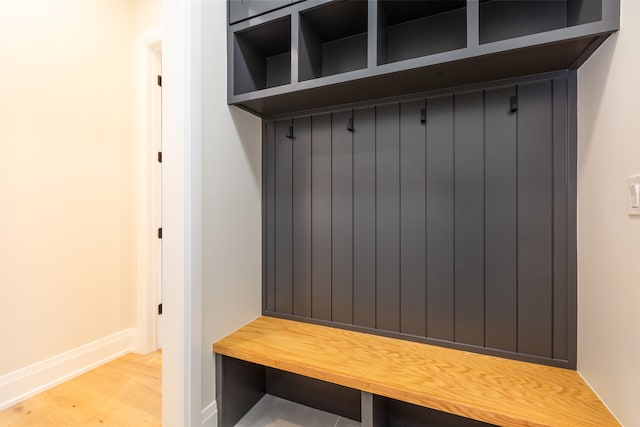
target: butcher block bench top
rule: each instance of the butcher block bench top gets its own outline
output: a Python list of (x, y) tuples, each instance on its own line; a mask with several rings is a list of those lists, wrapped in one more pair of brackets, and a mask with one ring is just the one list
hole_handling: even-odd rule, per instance
[(213, 344), (213, 351), (219, 354), (336, 384), (441, 411), (501, 426), (531, 426), (604, 427), (620, 425), (604, 405), (576, 371), (495, 357), (358, 332), (263, 316)]

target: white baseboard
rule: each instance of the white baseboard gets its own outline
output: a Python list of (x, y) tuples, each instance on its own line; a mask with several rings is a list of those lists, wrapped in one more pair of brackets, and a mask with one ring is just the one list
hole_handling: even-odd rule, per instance
[(0, 410), (5, 409), (23, 400), (119, 357), (135, 349), (136, 330), (132, 328), (105, 337), (100, 339), (4, 375), (0, 377)]
[(201, 415), (201, 426), (206, 427), (217, 427), (217, 403), (215, 400), (209, 404), (206, 408), (202, 410)]

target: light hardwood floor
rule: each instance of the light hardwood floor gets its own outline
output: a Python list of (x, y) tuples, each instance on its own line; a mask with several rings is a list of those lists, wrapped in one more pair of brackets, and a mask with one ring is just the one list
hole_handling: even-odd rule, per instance
[(64, 427), (113, 426), (122, 427), (161, 426), (161, 375), (162, 353), (158, 351), (147, 355), (129, 354), (46, 391), (0, 412), (0, 427)]

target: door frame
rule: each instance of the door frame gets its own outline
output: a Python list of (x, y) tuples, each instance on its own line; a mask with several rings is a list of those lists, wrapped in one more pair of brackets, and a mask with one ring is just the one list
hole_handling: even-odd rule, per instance
[(161, 278), (161, 260), (157, 232), (157, 228), (161, 226), (161, 211), (160, 207), (161, 189), (157, 182), (158, 178), (157, 148), (161, 130), (161, 113), (158, 108), (160, 93), (157, 89), (157, 77), (160, 73), (162, 40), (160, 30), (143, 33), (137, 37), (136, 48), (136, 113), (137, 225), (136, 323), (136, 353), (146, 354), (159, 348), (158, 334), (158, 283)]

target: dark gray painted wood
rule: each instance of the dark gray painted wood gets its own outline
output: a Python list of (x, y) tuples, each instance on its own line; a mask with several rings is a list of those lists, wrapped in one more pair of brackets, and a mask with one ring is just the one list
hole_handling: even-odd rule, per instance
[(521, 1), (508, 1), (494, 0), (480, 2), (480, 43), (488, 43), (551, 30), (567, 27), (567, 8), (566, 1), (533, 1), (529, 0)]
[(395, 103), (376, 107), (376, 328), (383, 330), (400, 332), (400, 202), (399, 115), (399, 104)]
[(421, 123), (421, 112), (425, 107), (425, 100), (400, 103), (400, 182), (401, 244), (400, 248), (401, 262), (401, 315), (400, 332), (408, 334), (422, 336), (426, 336), (426, 221), (426, 124)]
[(485, 328), (485, 346), (515, 352), (517, 348), (517, 186), (517, 137), (516, 124), (517, 112), (510, 112), (510, 97), (517, 95), (515, 86), (497, 89), (487, 90), (485, 94)]
[(276, 369), (266, 368), (266, 393), (282, 398), (357, 421), (361, 421), (361, 392), (358, 390)]
[(281, 54), (272, 56), (266, 58), (266, 87), (268, 88), (288, 84), (291, 82), (291, 55), (289, 51)]
[(568, 123), (566, 118), (568, 114), (568, 81), (564, 79), (555, 79), (553, 83), (553, 209), (554, 216), (553, 221), (553, 357), (559, 359), (568, 359), (568, 317), (569, 313), (568, 292), (568, 273), (569, 265), (568, 252), (568, 202), (569, 198), (568, 189)]
[(306, 317), (311, 317), (312, 258), (311, 260), (312, 249), (311, 245), (312, 239), (312, 206), (311, 202), (312, 192), (311, 182), (312, 160), (311, 133), (311, 117), (295, 118), (293, 122), (295, 137), (293, 144), (293, 285), (293, 314)]
[(376, 50), (377, 56), (376, 61), (377, 65), (380, 65), (388, 63), (388, 31), (387, 29), (388, 25), (388, 21), (386, 15), (382, 9), (381, 11), (379, 2), (376, 6), (377, 12), (376, 29), (377, 37), (375, 41), (376, 43)]
[(386, 40), (382, 39), (386, 44), (386, 62), (394, 62), (462, 48), (466, 47), (467, 36), (466, 31), (466, 8), (461, 8), (455, 10), (404, 22), (386, 28)]
[(267, 122), (265, 127), (264, 142), (263, 144), (266, 168), (265, 177), (266, 175), (265, 188), (266, 207), (265, 228), (266, 239), (264, 243), (265, 247), (266, 270), (264, 304), (267, 311), (275, 311), (275, 206), (275, 122)]
[(246, 18), (251, 17), (259, 15), (267, 12), (287, 5), (293, 2), (291, 0), (242, 0), (242, 2), (245, 6), (248, 12)]
[(353, 170), (353, 133), (349, 131), (347, 127), (352, 116), (352, 110), (334, 113), (332, 119), (332, 261), (332, 320), (341, 323), (353, 324)]
[[(374, 404), (382, 404), (386, 410), (387, 422), (381, 425), (388, 427), (422, 427), (427, 426), (450, 427), (484, 427), (492, 425), (482, 422), (416, 405), (391, 399), (378, 398), (381, 400), (374, 399)], [(380, 402), (384, 399), (385, 403)]]
[(240, 94), (258, 90), (266, 86), (266, 63), (263, 58), (258, 49), (240, 35), (234, 36), (234, 94)]
[(293, 182), (293, 153), (292, 149), (293, 139), (286, 137), (292, 125), (292, 120), (276, 121), (275, 128), (275, 310), (282, 313), (292, 314), (293, 304), (292, 298), (293, 292), (293, 268), (292, 264), (293, 254), (293, 202), (292, 198)]
[(484, 174), (484, 91), (455, 95), (455, 141), (454, 145), (455, 181), (454, 185), (455, 263), (455, 341), (484, 346)]
[(289, 4), (293, 1), (290, 0), (229, 0), (229, 22), (233, 23), (256, 16)]
[(239, 94), (291, 83), (291, 74), (290, 70), (291, 52), (290, 35), (291, 21), (289, 17), (280, 19), (239, 31), (230, 35), (234, 41), (234, 71), (234, 93)]
[(375, 328), (376, 288), (376, 164), (375, 115), (375, 109), (373, 107), (354, 110), (353, 159), (353, 212), (354, 216), (353, 231), (353, 256), (354, 292), (353, 319), (355, 325)]
[(365, 68), (367, 67), (367, 32), (324, 43), (322, 46), (322, 76), (327, 76)]
[(454, 341), (454, 172), (453, 95), (427, 99), (427, 203), (427, 337)]
[(602, 0), (567, 0), (567, 25), (570, 26), (599, 21), (602, 19)]
[(216, 399), (219, 410), (218, 423), (221, 427), (233, 427), (244, 415), (251, 408), (264, 396), (266, 387), (266, 375), (264, 366), (259, 365), (225, 356), (216, 355), (217, 379)]
[(332, 185), (331, 168), (331, 114), (312, 116), (312, 318), (331, 320), (331, 299), (332, 245), (331, 239), (332, 233), (332, 219), (331, 196)]
[(305, 80), (338, 74), (367, 67), (367, 23), (368, 19), (367, 2), (359, 1), (342, 1), (329, 3), (308, 11), (300, 15), (301, 27), (300, 50), (302, 54), (300, 79)]
[(552, 190), (552, 140), (551, 81), (527, 84), (518, 86), (518, 260), (518, 352), (548, 357), (552, 357), (552, 262), (553, 256), (552, 237), (553, 203)]
[[(613, 32), (619, 28), (620, 0), (547, 0), (441, 1), (394, 1), (383, 2), (397, 7), (406, 16), (383, 25), (379, 32), (376, 19), (368, 23), (366, 5), (370, 4), (369, 15), (378, 15), (379, 1), (301, 1), (258, 18), (229, 25), (228, 50), (230, 64), (228, 100), (264, 117), (369, 100), (515, 77), (576, 68)], [(367, 32), (372, 32), (368, 66), (356, 72), (334, 74), (322, 77), (322, 53), (313, 55), (320, 64), (320, 69), (297, 78), (292, 72), (292, 83), (263, 92), (254, 89), (255, 93), (234, 93), (236, 76), (233, 33), (258, 26), (291, 15), (292, 31), (297, 34), (308, 22), (316, 34), (321, 52), (324, 43)], [(467, 24), (450, 26), (422, 43), (412, 41), (399, 47), (420, 50), (421, 46), (440, 45), (466, 34), (467, 43), (460, 47), (433, 54), (431, 50), (408, 61), (389, 62), (375, 48), (377, 44), (387, 45), (385, 27), (398, 27), (421, 20), (427, 16), (419, 11), (423, 4), (450, 5), (467, 3)], [(296, 42), (292, 52), (293, 68), (304, 67), (306, 44)], [(429, 17), (441, 23), (447, 13), (431, 13)], [(487, 43), (492, 37), (505, 43)], [(480, 31), (485, 35), (480, 44)], [(428, 26), (418, 26), (419, 30), (425, 30)], [(352, 52), (345, 60), (353, 59)], [(308, 81), (321, 77), (320, 81)]]
[(320, 39), (312, 28), (305, 19), (300, 19), (299, 44), (299, 77), (300, 81), (312, 79), (322, 75), (322, 47)]
[[(561, 366), (575, 366), (575, 110), (575, 89), (567, 77), (550, 80), (527, 80), (518, 87), (513, 85), (402, 102), (293, 119), (295, 139), (284, 141), (288, 121), (265, 123), (264, 158), (265, 313), (291, 318), (307, 318), (311, 321), (477, 351), (501, 355)], [(510, 110), (510, 98), (518, 93), (519, 111)], [(426, 125), (420, 124), (420, 109), (426, 109)], [(347, 130), (348, 119), (353, 115), (353, 133)], [(290, 299), (294, 310), (286, 311)]]

